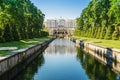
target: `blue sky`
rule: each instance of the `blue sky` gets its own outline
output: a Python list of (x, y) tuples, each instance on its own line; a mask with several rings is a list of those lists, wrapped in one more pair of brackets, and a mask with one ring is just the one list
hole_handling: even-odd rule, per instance
[(80, 14), (85, 7), (87, 7), (88, 3), (92, 0), (31, 0), (32, 3), (34, 3), (34, 5), (40, 9), (45, 15), (45, 19), (57, 19), (61, 17), (67, 19), (74, 19), (80, 16)]

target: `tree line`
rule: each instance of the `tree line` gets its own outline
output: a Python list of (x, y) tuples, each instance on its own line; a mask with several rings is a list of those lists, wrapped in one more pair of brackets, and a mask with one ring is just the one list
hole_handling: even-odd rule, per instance
[(0, 0), (0, 42), (6, 42), (15, 41), (19, 41), (21, 39), (26, 39), (37, 38), (43, 36), (48, 34), (42, 30), (43, 26), (43, 23), (45, 15), (42, 13), (40, 9), (39, 9), (35, 6), (34, 5), (30, 0)]
[(77, 18), (77, 25), (76, 29), (74, 33), (75, 36), (87, 37), (91, 38), (104, 39), (111, 40), (111, 39), (115, 40), (119, 40), (120, 38), (120, 0), (92, 0), (85, 9), (84, 8), (80, 16), (80, 17)]

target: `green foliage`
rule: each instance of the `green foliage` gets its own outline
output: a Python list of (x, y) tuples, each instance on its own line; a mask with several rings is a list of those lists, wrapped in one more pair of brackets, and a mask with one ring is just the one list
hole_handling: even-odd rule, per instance
[(106, 33), (105, 38), (107, 40), (111, 40), (112, 38), (112, 34), (114, 30), (114, 26), (109, 26)]
[(50, 34), (48, 32), (44, 31), (41, 32), (41, 37), (48, 36)]
[(101, 28), (98, 28), (98, 30), (96, 38), (99, 39), (100, 37)]
[(100, 39), (104, 39), (106, 32), (106, 31), (105, 27), (102, 27), (102, 30), (100, 34)]
[(14, 42), (15, 41), (19, 41), (19, 36), (18, 31), (15, 25), (14, 25), (11, 27), (12, 31), (11, 29), (12, 32)]
[(114, 40), (118, 40), (120, 35), (119, 33), (119, 29), (118, 26), (115, 26), (115, 30), (112, 35), (112, 39)]
[(2, 36), (2, 29), (0, 27), (0, 43), (3, 42), (4, 42), (4, 38)]
[(42, 34), (40, 34), (42, 29), (44, 18), (45, 15), (38, 9), (37, 8), (37, 7), (32, 4), (30, 0), (1, 0), (0, 3), (0, 30), (1, 28), (0, 35), (1, 40), (0, 42), (4, 41), (4, 38), (6, 42), (11, 41), (17, 41), (21, 39), (28, 39), (40, 36)]
[(0, 36), (0, 43), (1, 43), (5, 42), (4, 38)]
[[(113, 35), (115, 38), (115, 35), (117, 40), (120, 36), (120, 35), (117, 34), (120, 33), (120, 32), (117, 32), (119, 31), (113, 28), (115, 27), (110, 26), (114, 24), (119, 24), (120, 20), (120, 0), (92, 0), (88, 5), (82, 12), (80, 16), (80, 17), (77, 18), (77, 25), (74, 33), (76, 33), (73, 35), (77, 36), (88, 37), (100, 39), (113, 39)], [(114, 31), (114, 35), (112, 34)]]
[(9, 42), (13, 40), (13, 38), (12, 34), (11, 29), (8, 24), (5, 26), (5, 27), (3, 35), (3, 39), (4, 38), (6, 42)]

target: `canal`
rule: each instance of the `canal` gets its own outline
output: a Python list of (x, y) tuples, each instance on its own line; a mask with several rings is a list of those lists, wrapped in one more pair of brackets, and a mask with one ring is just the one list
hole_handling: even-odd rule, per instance
[(52, 42), (51, 42), (44, 52), (38, 56), (35, 60), (30, 63), (27, 68), (23, 71), (17, 76), (16, 76), (14, 80), (119, 80), (119, 75), (115, 72), (112, 69), (112, 68), (106, 65), (102, 64), (102, 62), (101, 62), (92, 56), (91, 56), (84, 51), (78, 47), (76, 47), (76, 44), (71, 41), (63, 39), (56, 39)]

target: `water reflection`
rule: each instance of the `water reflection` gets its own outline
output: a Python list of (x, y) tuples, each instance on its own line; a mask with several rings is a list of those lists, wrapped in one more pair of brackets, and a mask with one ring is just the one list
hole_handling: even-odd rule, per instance
[(31, 62), (25, 70), (18, 75), (20, 76), (15, 77), (15, 79), (13, 80), (34, 80), (34, 76), (37, 72), (38, 74), (38, 68), (40, 68), (44, 63), (44, 58), (42, 54), (38, 56), (35, 60)]
[(57, 39), (53, 41), (46, 50), (27, 67), (26, 70), (25, 70), (14, 80), (120, 80), (119, 75), (118, 75), (113, 71), (112, 71), (111, 67), (106, 66), (104, 65), (98, 60), (86, 53), (81, 49), (77, 47), (75, 47), (75, 43), (72, 42), (68, 40), (62, 39)]
[[(107, 51), (106, 55), (104, 51), (102, 54), (101, 50), (92, 50), (86, 47), (84, 48), (85, 52), (86, 52), (91, 55), (93, 56), (98, 60), (99, 60), (106, 65), (110, 67), (111, 67), (111, 69), (115, 71), (119, 74), (120, 74), (120, 63), (115, 60), (117, 59), (110, 58), (111, 56), (112, 58), (113, 54), (111, 50), (112, 49), (106, 48), (107, 49), (106, 53)], [(108, 58), (108, 56), (109, 56), (109, 57)]]
[(84, 69), (81, 66), (76, 58), (77, 52), (76, 54), (76, 50), (75, 43), (72, 42), (68, 40), (62, 39), (58, 39), (54, 40), (44, 52), (43, 52), (45, 60), (45, 64), (43, 65), (41, 69), (37, 70), (39, 71), (34, 77), (35, 80), (79, 80), (81, 79), (84, 80), (82, 79), (87, 80), (88, 78), (88, 77), (85, 73)]
[(84, 52), (82, 49), (78, 48), (77, 49), (77, 54), (78, 52), (77, 57), (78, 58), (82, 66), (85, 70), (87, 75), (88, 75), (91, 80), (114, 80), (119, 79), (117, 74), (116, 73), (112, 71), (111, 67), (107, 66), (106, 67), (103, 63), (102, 65), (101, 62), (95, 59), (96, 58)]
[(50, 45), (45, 51), (46, 55), (47, 53), (52, 54), (61, 54), (59, 55), (64, 54), (75, 54), (76, 52), (75, 44), (73, 42), (63, 39), (55, 39), (57, 40), (53, 41)]

